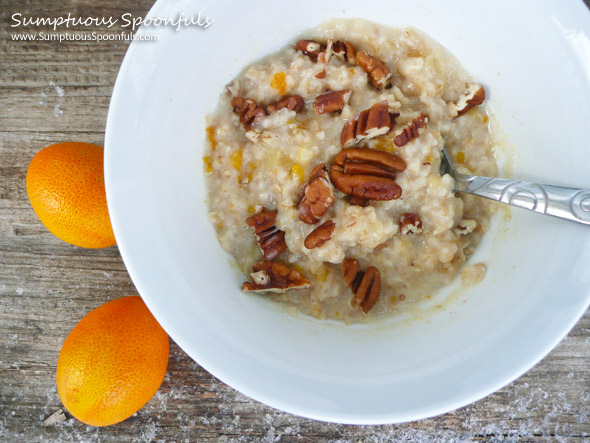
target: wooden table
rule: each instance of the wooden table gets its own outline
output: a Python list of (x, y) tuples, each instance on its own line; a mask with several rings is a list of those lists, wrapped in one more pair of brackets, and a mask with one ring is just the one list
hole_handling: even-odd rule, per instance
[[(486, 399), (440, 417), (402, 425), (372, 426), (350, 426), (329, 424), (288, 415), (251, 400), (212, 377), (172, 342), (168, 373), (161, 388), (148, 405), (127, 421), (107, 428), (87, 427), (66, 414), (67, 420), (45, 427), (42, 421), (62, 407), (55, 386), (56, 363), (63, 340), (78, 321), (92, 309), (111, 299), (137, 294), (116, 247), (99, 250), (85, 250), (61, 242), (45, 229), (29, 205), (25, 184), (28, 163), (36, 152), (49, 144), (65, 141), (79, 141), (103, 144), (106, 115), (115, 78), (129, 43), (118, 41), (15, 42), (10, 40), (11, 15), (54, 17), (68, 15), (84, 17), (119, 17), (127, 11), (137, 18), (146, 14), (153, 0), (66, 0), (58, 3), (39, 0), (0, 0), (1, 23), (0, 66), (0, 335), (0, 441), (146, 441), (225, 440), (276, 441), (434, 441), (508, 439), (539, 440), (563, 438), (574, 441), (590, 441), (590, 311), (552, 353), (526, 375)], [(86, 27), (84, 32), (121, 33), (119, 27)], [(47, 27), (29, 27), (29, 31), (48, 31)]]

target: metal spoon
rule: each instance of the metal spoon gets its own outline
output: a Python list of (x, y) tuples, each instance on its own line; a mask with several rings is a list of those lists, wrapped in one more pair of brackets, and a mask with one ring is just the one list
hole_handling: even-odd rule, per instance
[(463, 192), (483, 197), (540, 213), (570, 220), (585, 224), (590, 226), (590, 190), (581, 189), (533, 183), (521, 181), (477, 176), (458, 173), (448, 153), (443, 146), (443, 154), (440, 168), (441, 176), (447, 173), (455, 179), (454, 191)]

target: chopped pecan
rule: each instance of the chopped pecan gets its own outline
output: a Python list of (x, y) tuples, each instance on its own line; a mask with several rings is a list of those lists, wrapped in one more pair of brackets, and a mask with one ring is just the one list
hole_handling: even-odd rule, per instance
[(352, 195), (350, 198), (349, 203), (350, 205), (357, 206), (366, 207), (368, 204), (368, 200), (363, 198), (362, 198)]
[(332, 45), (332, 55), (338, 56), (342, 58), (350, 64), (355, 66), (356, 62), (356, 50), (354, 46), (350, 42), (346, 41), (335, 41)]
[(252, 274), (253, 282), (244, 282), (241, 289), (246, 292), (254, 291), (257, 292), (271, 292), (282, 293), (289, 289), (300, 289), (309, 287), (310, 283), (308, 279), (300, 273), (280, 263), (265, 261), (254, 265)]
[(322, 114), (328, 112), (337, 112), (341, 111), (348, 102), (351, 95), (351, 91), (347, 89), (346, 90), (334, 91), (325, 93), (317, 96), (314, 102), (313, 106), (317, 114)]
[(418, 215), (414, 213), (404, 213), (400, 216), (399, 225), (401, 234), (404, 235), (416, 233), (422, 233), (422, 222)]
[(462, 219), (457, 225), (454, 229), (453, 231), (457, 236), (464, 235), (468, 234), (474, 231), (477, 226), (477, 221), (476, 221), (472, 219)]
[[(400, 198), (402, 190), (394, 181), (395, 173), (405, 170), (406, 164), (402, 159), (390, 153), (367, 148), (349, 148), (341, 150), (336, 156), (330, 171), (330, 176), (335, 187), (346, 194), (350, 194), (359, 198), (374, 200), (388, 200)], [(351, 173), (345, 171), (360, 171)]]
[(323, 69), (314, 76), (319, 79), (324, 79), (326, 76), (326, 69)]
[(364, 110), (357, 116), (352, 117), (344, 124), (341, 134), (341, 145), (346, 148), (357, 145), (360, 141), (372, 138), (389, 133), (392, 129), (396, 119), (400, 114), (389, 112), (387, 101), (382, 101), (375, 104), (368, 109)]
[(471, 84), (468, 88), (456, 103), (451, 104), (451, 109), (454, 115), (454, 119), (464, 114), (471, 109), (483, 103), (485, 99), (485, 91), (482, 85), (475, 84)]
[(328, 40), (328, 41), (327, 45), (322, 49), (318, 55), (318, 62), (325, 64), (327, 64), (329, 61), (332, 55), (332, 48), (333, 44), (332, 40)]
[(296, 112), (300, 112), (304, 107), (305, 103), (302, 97), (298, 95), (294, 95), (290, 96), (285, 96), (273, 103), (267, 106), (266, 111), (269, 115), (270, 114), (284, 108), (288, 108), (288, 109)]
[(419, 137), (419, 130), (425, 128), (427, 123), (428, 119), (423, 113), (414, 118), (409, 124), (405, 126), (399, 134), (395, 136), (394, 140), (394, 144), (399, 147), (406, 145), (409, 142)]
[(302, 197), (299, 206), (299, 216), (301, 221), (308, 224), (314, 224), (318, 222), (334, 201), (334, 188), (328, 175), (328, 168), (322, 163), (312, 169), (309, 181), (302, 190)]
[(309, 57), (314, 63), (318, 61), (318, 56), (319, 58), (320, 53), (326, 49), (326, 47), (318, 42), (310, 40), (299, 40), (296, 44), (296, 49), (301, 50), (303, 54)]
[(277, 211), (263, 211), (259, 213), (247, 218), (246, 222), (248, 226), (254, 229), (255, 235), (260, 248), (264, 256), (265, 260), (272, 260), (280, 254), (286, 249), (285, 233), (277, 228), (275, 225)]
[(261, 270), (259, 271), (250, 273), (250, 275), (252, 279), (255, 284), (263, 286), (269, 283), (270, 279), (270, 277), (265, 271)]
[(231, 105), (233, 109), (233, 112), (239, 115), (239, 120), (246, 130), (250, 130), (257, 121), (266, 115), (265, 111), (261, 108), (255, 100), (249, 98), (239, 97), (233, 97), (231, 101)]
[(377, 268), (370, 266), (364, 271), (359, 270), (360, 267), (358, 261), (354, 259), (345, 259), (341, 266), (344, 273), (344, 278), (346, 283), (350, 288), (354, 295), (354, 303), (362, 308), (363, 312), (367, 313), (373, 308), (377, 301), (380, 294), (381, 286), (381, 280), (380, 273)]
[(358, 51), (355, 58), (357, 63), (368, 75), (371, 84), (377, 89), (381, 90), (389, 86), (392, 74), (388, 67), (381, 61), (364, 51)]
[(352, 287), (358, 273), (360, 265), (358, 261), (354, 259), (345, 259), (342, 264), (342, 269), (344, 273), (344, 279), (347, 286)]
[(313, 230), (306, 238), (304, 242), (304, 246), (308, 249), (312, 249), (321, 246), (330, 239), (333, 232), (335, 228), (335, 222), (329, 220), (324, 223)]

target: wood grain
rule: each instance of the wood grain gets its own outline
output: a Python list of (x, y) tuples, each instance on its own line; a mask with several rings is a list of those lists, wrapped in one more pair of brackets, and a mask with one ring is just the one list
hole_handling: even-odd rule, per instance
[[(329, 424), (288, 415), (247, 398), (215, 379), (172, 343), (168, 373), (161, 389), (139, 413), (123, 423), (102, 429), (85, 426), (66, 413), (67, 420), (45, 427), (42, 421), (61, 407), (55, 384), (56, 363), (61, 345), (70, 330), (87, 312), (111, 299), (137, 294), (116, 247), (100, 250), (86, 250), (65, 244), (48, 233), (36, 217), (28, 202), (25, 185), (27, 165), (35, 153), (51, 143), (74, 140), (102, 144), (109, 100), (119, 67), (128, 45), (122, 42), (16, 42), (9, 39), (11, 13), (56, 17), (72, 12), (82, 16), (120, 15), (126, 12), (142, 17), (151, 6), (151, 1), (66, 0), (60, 3), (37, 0), (0, 0), (0, 333), (0, 441), (238, 441), (366, 441), (547, 440), (590, 441), (590, 312), (586, 314), (565, 340), (531, 371), (500, 391), (472, 405), (439, 417), (401, 425), (373, 426), (350, 426)], [(53, 84), (62, 88), (66, 96), (60, 98)], [(63, 114), (55, 118), (53, 108), (57, 105)]]

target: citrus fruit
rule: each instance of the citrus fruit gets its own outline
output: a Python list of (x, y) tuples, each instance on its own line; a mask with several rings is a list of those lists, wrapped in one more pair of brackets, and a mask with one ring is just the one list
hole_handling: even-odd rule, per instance
[(156, 392), (163, 381), (168, 363), (169, 347), (169, 340), (167, 335), (152, 315), (140, 297), (132, 296), (110, 301), (87, 314), (74, 328), (65, 340), (58, 359), (56, 376), (58, 393), (65, 408), (76, 418), (86, 424), (96, 426), (107, 426), (125, 420), (143, 407)]
[(66, 142), (52, 145), (43, 149), (34, 156), (28, 167), (26, 182), (28, 195), (32, 206), (40, 220), (50, 232), (62, 240), (77, 246), (88, 248), (100, 248), (115, 245), (115, 240), (108, 213), (104, 180), (103, 157), (103, 148), (96, 145), (77, 142)]

